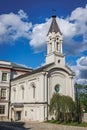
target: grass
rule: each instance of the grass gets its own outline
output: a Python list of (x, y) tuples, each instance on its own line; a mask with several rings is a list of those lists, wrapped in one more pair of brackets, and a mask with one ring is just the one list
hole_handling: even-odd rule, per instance
[(87, 127), (87, 123), (85, 122), (79, 123), (79, 124), (76, 122), (69, 122), (71, 123), (62, 122), (62, 123), (56, 120), (50, 120), (46, 122), (51, 123), (64, 125), (73, 126), (86, 127)]

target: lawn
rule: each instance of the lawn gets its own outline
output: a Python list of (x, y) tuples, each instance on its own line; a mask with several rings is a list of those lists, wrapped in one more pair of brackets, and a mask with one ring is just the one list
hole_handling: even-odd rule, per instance
[(77, 122), (69, 122), (71, 123), (62, 122), (62, 123), (58, 121), (54, 120), (50, 120), (46, 122), (51, 123), (64, 125), (73, 126), (86, 127), (87, 127), (87, 122), (82, 122), (78, 124)]

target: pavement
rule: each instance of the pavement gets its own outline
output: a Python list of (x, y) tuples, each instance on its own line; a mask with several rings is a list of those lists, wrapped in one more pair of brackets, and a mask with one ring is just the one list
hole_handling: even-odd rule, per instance
[(45, 123), (33, 122), (0, 122), (0, 130), (87, 130), (87, 128), (83, 127), (68, 126), (53, 124), (49, 123)]

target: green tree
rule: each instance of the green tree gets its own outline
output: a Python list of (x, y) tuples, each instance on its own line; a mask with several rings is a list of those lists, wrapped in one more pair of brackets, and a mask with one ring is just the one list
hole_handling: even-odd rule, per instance
[(85, 85), (85, 87), (84, 85), (80, 94), (80, 99), (83, 106), (84, 112), (87, 112), (87, 85)]
[(55, 115), (56, 120), (59, 120), (60, 114), (60, 104), (59, 104), (61, 96), (59, 95), (60, 94), (54, 93), (52, 98), (51, 99), (50, 104), (49, 111), (51, 115)]
[(60, 105), (61, 107), (61, 111), (63, 118), (62, 116), (62, 121), (64, 121), (64, 120), (68, 122), (72, 121), (73, 119), (74, 121), (74, 116), (75, 112), (74, 114), (75, 110), (75, 104), (72, 99), (71, 97), (62, 95), (61, 98), (60, 103), (61, 101)]
[(76, 110), (76, 120), (79, 124), (82, 120), (83, 112), (84, 107), (83, 103), (85, 94), (84, 91), (85, 93), (84, 89), (85, 90), (83, 85), (79, 84), (75, 84), (75, 96)]
[(61, 121), (62, 122), (63, 121), (67, 121), (68, 122), (74, 120), (75, 115), (74, 111), (75, 113), (75, 104), (72, 99), (71, 97), (62, 95), (62, 96), (57, 93), (54, 93), (52, 98), (51, 98), (49, 111), (51, 115), (55, 115), (55, 119)]
[[(78, 98), (82, 107), (82, 110), (83, 108), (84, 112), (87, 112), (87, 85), (75, 84), (75, 90), (77, 87), (78, 91)], [(74, 94), (76, 95), (76, 93)], [(75, 97), (76, 97), (77, 96), (75, 96)]]

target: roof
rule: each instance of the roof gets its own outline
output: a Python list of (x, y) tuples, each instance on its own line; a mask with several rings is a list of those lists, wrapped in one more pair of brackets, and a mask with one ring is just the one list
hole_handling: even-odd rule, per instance
[[(34, 70), (32, 70), (32, 71), (25, 74), (19, 76), (11, 80), (12, 81), (13, 81), (26, 77), (37, 73), (45, 71), (43, 72), (45, 72), (47, 68), (53, 65), (54, 65), (54, 61), (53, 63), (47, 64)], [(65, 66), (71, 71), (72, 75), (76, 75), (75, 74), (66, 64)], [(60, 69), (60, 68), (59, 67), (59, 69)]]
[(46, 65), (45, 65), (34, 70), (25, 74), (19, 76), (13, 79), (12, 80), (12, 81), (26, 77), (30, 75), (44, 71), (46, 71), (44, 70), (55, 63), (51, 63)]
[(52, 22), (49, 30), (47, 35), (50, 33), (55, 32), (55, 33), (59, 32), (62, 36), (62, 34), (56, 21), (56, 16), (54, 16), (56, 15), (52, 16)]
[(73, 73), (71, 74), (75, 76), (75, 72), (73, 72), (69, 66), (65, 65), (67, 69), (68, 69)]
[(22, 65), (16, 64), (11, 62), (11, 66), (14, 68), (18, 68), (25, 69), (30, 70), (28, 69), (32, 70), (32, 69)]
[(21, 70), (28, 71), (32, 70), (32, 69), (22, 65), (17, 64), (12, 62), (4, 61), (0, 60), (0, 67), (1, 67), (12, 69), (16, 70), (15, 69), (17, 70)]

